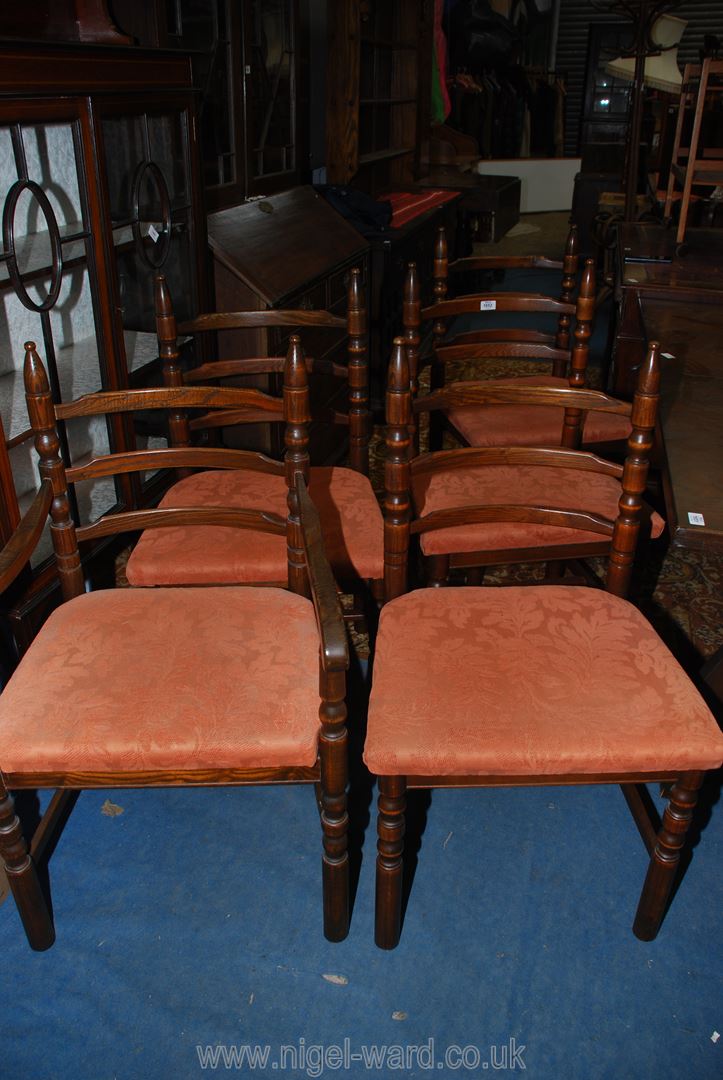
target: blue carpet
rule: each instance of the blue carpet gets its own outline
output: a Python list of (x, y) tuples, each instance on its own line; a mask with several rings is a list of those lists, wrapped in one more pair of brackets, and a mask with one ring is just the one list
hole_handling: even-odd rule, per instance
[[(645, 866), (644, 850), (618, 788), (500, 790), (432, 793), (399, 948), (384, 954), (373, 945), (373, 824), (366, 829), (361, 875), (349, 939), (333, 946), (321, 934), (319, 825), (310, 788), (263, 788), (259, 789), (83, 792), (50, 863), (58, 942), (44, 955), (29, 951), (12, 901), (0, 908), (0, 941), (5, 988), (0, 1035), (0, 1076), (25, 1080), (129, 1080), (201, 1076), (197, 1047), (269, 1045), (267, 1067), (232, 1069), (243, 1076), (430, 1076), (426, 1067), (368, 1069), (350, 1057), (350, 1068), (316, 1068), (320, 1045), (359, 1054), (363, 1045), (433, 1048), (436, 1076), (482, 1075), (483, 1062), (500, 1064), (511, 1041), (531, 1078), (714, 1079), (723, 1073), (723, 1042), (710, 1041), (714, 1030), (723, 1031), (719, 925), (723, 821), (716, 805), (657, 941), (641, 944), (630, 931)], [(466, 1047), (471, 1070), (444, 1065), (445, 1049)], [(278, 1068), (282, 1045), (306, 1050), (295, 1068)], [(113, 818), (100, 812), (107, 797), (124, 810)], [(421, 793), (412, 793), (412, 811), (425, 801)]]

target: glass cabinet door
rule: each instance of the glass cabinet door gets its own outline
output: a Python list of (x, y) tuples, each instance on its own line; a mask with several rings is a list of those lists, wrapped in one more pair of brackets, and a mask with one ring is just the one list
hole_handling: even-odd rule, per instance
[(244, 34), (244, 67), (246, 106), (248, 191), (265, 193), (293, 183), (297, 168), (296, 123), (296, 104), (297, 54), (295, 36), (295, 0), (250, 0)]
[(162, 272), (167, 278), (178, 322), (191, 318), (195, 312), (197, 289), (193, 237), (193, 216), (188, 111), (178, 106), (129, 112), (127, 104), (121, 110), (104, 108), (101, 120), (110, 221), (113, 241), (119, 306), (123, 331), (123, 342), (129, 379), (157, 357), (153, 296), (155, 273)]
[[(93, 241), (84, 179), (78, 115), (63, 115), (46, 103), (42, 115), (56, 114), (54, 122), (35, 122), (32, 118), (0, 123), (0, 201), (2, 205), (2, 238), (0, 250), (0, 413), (16, 494), (22, 513), (38, 488), (39, 477), (24, 395), (23, 377), (24, 341), (33, 340), (48, 371), (54, 401), (68, 401), (108, 385), (100, 322), (96, 317)], [(78, 464), (95, 453), (109, 451), (109, 432), (105, 419), (75, 419), (60, 425), (61, 450), (66, 464)], [(72, 498), (74, 514), (86, 520), (99, 516), (117, 501), (113, 480), (101, 480), (77, 486)], [(36, 551), (36, 563), (51, 552), (48, 542)]]

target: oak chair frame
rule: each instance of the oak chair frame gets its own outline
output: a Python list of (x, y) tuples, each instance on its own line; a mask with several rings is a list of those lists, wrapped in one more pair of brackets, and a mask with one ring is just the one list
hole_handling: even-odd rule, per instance
[[(436, 304), (449, 299), (449, 274), (479, 270), (532, 269), (557, 270), (561, 272), (560, 301), (566, 304), (573, 303), (580, 267), (578, 226), (571, 223), (562, 260), (554, 260), (542, 255), (471, 255), (449, 262), (446, 231), (443, 225), (436, 232), (433, 265), (433, 293)], [(491, 340), (546, 344), (561, 350), (568, 350), (570, 346), (570, 313), (562, 312), (559, 316), (556, 334), (521, 329), (499, 330), (481, 330), (466, 332), (454, 336), (454, 343), (459, 345), (479, 343)], [(556, 370), (555, 374), (565, 374)]]
[[(609, 587), (616, 595), (627, 596), (636, 548), (646, 506), (643, 500), (654, 438), (659, 398), (659, 344), (653, 342), (632, 403), (620, 401), (599, 391), (542, 386), (536, 387), (501, 381), (455, 382), (417, 398), (412, 398), (405, 338), (395, 338), (388, 379), (385, 478), (385, 599), (404, 592), (411, 537), (458, 525), (506, 520), (554, 525), (600, 534), (599, 542), (581, 541), (535, 547), (484, 550), (425, 556), (427, 584), (444, 586), (451, 568), (477, 568), (501, 564), (547, 562), (549, 582), (564, 569), (565, 561), (604, 555), (610, 558)], [(598, 411), (630, 418), (631, 429), (624, 466), (591, 453), (567, 448), (503, 447), (465, 447), (413, 456), (414, 432), (422, 414), (469, 404), (484, 406), (511, 403), (525, 405), (557, 405), (563, 408), (570, 446), (577, 444), (583, 411)], [(618, 515), (615, 521), (570, 507), (542, 505), (468, 506), (439, 510), (418, 516), (413, 497), (413, 480), (422, 476), (487, 465), (545, 466), (613, 477), (621, 483)]]
[[(347, 335), (347, 365), (311, 358), (306, 359), (308, 373), (331, 376), (348, 383), (348, 407), (346, 412), (330, 409), (314, 414), (313, 420), (345, 426), (349, 428), (349, 464), (354, 470), (369, 476), (369, 443), (372, 428), (369, 398), (368, 324), (366, 304), (360, 269), (356, 268), (350, 271), (347, 289), (347, 310), (345, 319), (326, 310), (286, 309), (206, 313), (177, 326), (170, 292), (164, 274), (156, 274), (154, 281), (154, 301), (158, 342), (165, 386), (206, 383), (222, 379), (262, 374), (277, 375), (283, 371), (284, 357), (241, 358), (207, 362), (185, 373), (180, 364), (179, 336), (213, 333), (231, 330), (268, 328), (281, 326), (344, 329)], [(180, 415), (172, 419), (171, 432), (173, 445), (189, 445), (191, 431), (199, 431), (208, 425), (199, 417), (188, 427)], [(215, 423), (216, 428), (234, 424), (233, 415)]]
[[(317, 762), (309, 767), (234, 768), (106, 772), (65, 770), (58, 772), (0, 772), (0, 852), (30, 945), (38, 951), (51, 947), (55, 936), (51, 915), (35, 869), (69, 812), (78, 791), (84, 788), (249, 785), (276, 783), (315, 784), (323, 835), (322, 883), (325, 935), (331, 940), (342, 940), (348, 932), (349, 902), (346, 795), (348, 771), (345, 693), (348, 649), (336, 588), (324, 551), (318, 514), (307, 493), (302, 462), (294, 462), (293, 451), (287, 462), (292, 478), (289, 499), (292, 530), (279, 517), (259, 511), (221, 508), (135, 511), (104, 516), (91, 536), (108, 535), (114, 524), (120, 532), (182, 524), (225, 524), (288, 536), (289, 580), (293, 590), (312, 599), (319, 636), (319, 745)], [(27, 395), (40, 460), (41, 484), (33, 504), (0, 555), (0, 590), (6, 589), (26, 565), (50, 514), (57, 569), (63, 600), (82, 597), (85, 589), (77, 542), (81, 534), (72, 521), (68, 497), (68, 476), (59, 453), (59, 441), (45, 372), (32, 343), (28, 345), (25, 368)], [(64, 417), (109, 411), (122, 412), (150, 399), (165, 409), (169, 400), (226, 407), (257, 391), (222, 390), (212, 403), (207, 390), (124, 391), (96, 394), (54, 409)], [(10, 789), (57, 788), (28, 848), (15, 811)], [(124, 472), (154, 466), (162, 451), (137, 451), (132, 463), (129, 454), (110, 455)], [(192, 451), (169, 449), (170, 459), (191, 465), (219, 452), (203, 448)], [(108, 475), (108, 466), (100, 459), (82, 468), (85, 477)]]
[[(652, 940), (658, 932), (673, 887), (682, 850), (705, 773), (697, 771), (679, 773), (657, 769), (652, 772), (502, 776), (379, 775), (375, 935), (377, 946), (390, 950), (398, 944), (401, 928), (406, 789), (537, 786), (542, 785), (619, 784), (649, 855), (650, 860), (633, 927), (634, 934), (642, 940)], [(388, 602), (408, 591), (407, 566), (410, 534), (413, 530), (409, 481), (410, 427), (412, 420), (409, 374), (403, 338), (396, 338), (387, 406), (389, 420), (385, 517), (385, 543), (387, 598)], [(616, 596), (626, 595), (638, 532), (646, 467), (645, 460), (650, 448), (657, 404), (659, 380), (658, 347), (653, 346), (641, 371), (629, 456), (625, 464), (627, 490), (620, 503), (620, 515), (615, 525), (605, 588)], [(538, 507), (503, 506), (471, 508), (465, 522), (533, 520), (553, 524), (570, 524), (598, 528), (596, 521), (587, 515)], [(669, 802), (659, 827), (650, 814), (641, 785), (653, 781), (670, 785)], [(594, 391), (563, 391), (575, 405), (603, 398)], [(527, 450), (501, 452), (499, 461), (529, 461)], [(544, 455), (546, 462), (564, 463), (566, 450), (552, 450)], [(440, 513), (429, 527), (445, 527), (455, 522)], [(594, 456), (586, 454), (580, 459), (594, 466)], [(464, 455), (460, 461), (472, 459), (464, 450), (455, 452)], [(547, 399), (547, 391), (538, 390), (540, 400)]]
[[(177, 326), (170, 292), (164, 274), (156, 274), (154, 281), (154, 299), (158, 342), (164, 385), (170, 387), (213, 383), (220, 379), (263, 374), (279, 375), (284, 369), (285, 357), (242, 358), (207, 362), (184, 373), (180, 363), (179, 336), (221, 331), (279, 326), (305, 326), (347, 330), (347, 366), (304, 356), (307, 374), (331, 375), (348, 383), (348, 411), (343, 413), (335, 409), (314, 414), (307, 392), (307, 434), (304, 446), (307, 484), (309, 479), (308, 424), (314, 420), (347, 426), (349, 430), (349, 467), (364, 476), (369, 476), (369, 444), (372, 428), (369, 395), (367, 312), (360, 269), (350, 270), (347, 292), (347, 313), (344, 319), (324, 310), (273, 309), (265, 311), (245, 311), (202, 314)], [(191, 446), (195, 432), (266, 420), (265, 416), (246, 410), (237, 410), (191, 418), (183, 411), (175, 411), (169, 415), (169, 430), (173, 447)], [(382, 579), (369, 582), (372, 596), (380, 603), (383, 591)], [(347, 617), (355, 619), (366, 606), (363, 599)], [(340, 582), (341, 587), (357, 592), (357, 580)], [(291, 337), (301, 349), (298, 335)]]
[[(432, 352), (426, 360), (431, 366), (431, 389), (438, 389), (445, 385), (446, 364), (455, 361), (474, 361), (492, 358), (517, 358), (551, 364), (554, 378), (567, 378), (571, 389), (586, 387), (589, 347), (595, 311), (595, 273), (593, 259), (587, 259), (584, 266), (576, 300), (560, 300), (534, 293), (486, 293), (470, 294), (454, 299), (446, 299), (446, 284), (438, 277), (437, 298), (431, 306), (422, 307), (415, 263), (409, 264), (404, 289), (403, 318), (404, 335), (410, 368), (410, 385), (415, 396), (419, 389), (421, 323), (432, 320)], [(558, 315), (558, 329), (555, 335), (532, 330), (499, 328), (473, 331), (447, 339), (448, 320), (456, 315), (479, 312), (486, 303), (493, 304), (495, 311)], [(439, 414), (430, 420), (430, 449), (440, 449), (445, 426), (463, 444), (467, 442), (448, 417)], [(560, 444), (573, 448), (579, 446), (582, 435), (582, 425), (565, 423), (561, 429)], [(435, 266), (446, 261), (446, 241), (444, 255), (436, 253)], [(572, 348), (570, 348), (570, 328), (573, 315), (575, 319)]]

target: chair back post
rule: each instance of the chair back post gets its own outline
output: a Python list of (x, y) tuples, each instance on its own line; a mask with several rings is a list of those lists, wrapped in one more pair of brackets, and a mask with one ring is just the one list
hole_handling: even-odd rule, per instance
[(299, 505), (295, 484), (295, 474), (301, 472), (308, 486), (310, 472), (309, 437), (310, 406), (306, 363), (299, 335), (292, 335), (289, 341), (283, 380), (283, 401), (285, 425), (285, 453), (284, 457), (288, 507), (287, 532), (288, 588), (300, 595), (310, 597), (311, 593), (307, 572)]
[[(574, 389), (582, 389), (586, 386), (587, 368), (589, 357), (589, 342), (592, 332), (592, 323), (595, 311), (595, 281), (594, 260), (586, 259), (579, 293), (575, 308), (575, 317), (574, 344), (571, 355), (571, 365), (569, 375), (569, 386)], [(576, 409), (566, 409), (565, 414), (561, 442), (563, 446), (574, 449), (579, 449), (582, 437), (583, 413)]]
[[(433, 259), (433, 288), (434, 304), (441, 303), (447, 299), (448, 291), (448, 247), (445, 226), (440, 226), (436, 232)], [(433, 350), (439, 345), (446, 334), (447, 326), (444, 318), (439, 318), (434, 321), (432, 330), (433, 336)]]
[(410, 386), (413, 397), (417, 396), (419, 389), (419, 352), (421, 340), (421, 297), (416, 262), (409, 262), (407, 268), (407, 272), (404, 283), (403, 292), (402, 320), (407, 358), (410, 374)]
[[(419, 354), (421, 339), (421, 297), (416, 263), (409, 262), (404, 284), (403, 297), (403, 324), (406, 352), (410, 375), (410, 390), (413, 401), (419, 394)], [(419, 452), (419, 425), (412, 424), (410, 431), (415, 454)], [(437, 362), (436, 354), (433, 358), (433, 364)]]
[[(579, 234), (577, 225), (572, 224), (569, 231), (564, 252), (560, 300), (565, 303), (571, 303), (577, 282), (579, 266)], [(556, 340), (556, 347), (565, 350), (570, 350), (570, 317), (567, 313), (559, 316)]]
[[(170, 291), (164, 274), (160, 273), (154, 276), (154, 298), (155, 316), (159, 355), (162, 367), (163, 382), (166, 387), (180, 387), (184, 385), (183, 375), (179, 360), (179, 352), (177, 340), (177, 329)], [(190, 446), (190, 432), (185, 412), (173, 413), (168, 414), (172, 446)]]
[(384, 564), (385, 602), (405, 593), (407, 587), (408, 559), (411, 514), (410, 463), (412, 412), (409, 369), (404, 337), (396, 337), (394, 341), (389, 367), (386, 400), (386, 437), (384, 519)]
[(625, 597), (628, 591), (640, 529), (644, 495), (659, 403), (660, 373), (659, 344), (651, 341), (645, 363), (641, 366), (632, 406), (631, 419), (632, 430), (628, 440), (628, 452), (624, 463), (618, 516), (615, 523), (607, 572), (606, 587), (613, 594)]
[(347, 344), (348, 360), (347, 364), (349, 393), (348, 400), (349, 432), (349, 463), (352, 468), (365, 476), (369, 476), (369, 442), (371, 426), (369, 404), (369, 363), (367, 329), (367, 308), (361, 281), (361, 272), (357, 267), (351, 270), (347, 292)]
[(84, 593), (84, 579), (80, 561), (75, 526), (71, 515), (66, 472), (61, 455), (54, 408), (47, 373), (32, 341), (25, 344), (24, 379), (26, 400), (30, 421), (34, 434), (34, 445), (39, 457), (39, 469), (41, 477), (50, 480), (53, 492), (50, 513), (52, 521), (51, 534), (63, 599), (67, 600)]
[[(184, 385), (183, 373), (179, 361), (179, 352), (177, 338), (177, 326), (170, 292), (165, 275), (159, 272), (154, 277), (154, 307), (159, 356), (161, 363), (163, 383), (165, 387), (180, 387)], [(187, 414), (182, 410), (169, 410), (168, 421), (170, 445), (174, 447), (186, 447), (191, 445), (191, 434)], [(177, 469), (176, 474), (179, 480), (191, 474), (191, 469)]]

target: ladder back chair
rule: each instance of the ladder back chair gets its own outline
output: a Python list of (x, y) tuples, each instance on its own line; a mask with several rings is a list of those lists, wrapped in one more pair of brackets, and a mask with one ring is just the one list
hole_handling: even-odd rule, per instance
[[(376, 877), (376, 944), (394, 949), (400, 936), (406, 789), (584, 784), (620, 784), (649, 854), (648, 869), (633, 928), (639, 939), (654, 939), (662, 920), (704, 774), (723, 762), (723, 736), (701, 696), (643, 616), (623, 596), (627, 577), (621, 561), (632, 560), (636, 529), (627, 524), (625, 550), (610, 557), (605, 590), (561, 585), (407, 590), (405, 534), (411, 510), (405, 486), (391, 483), (387, 495), (388, 601), (380, 612), (364, 754), (365, 764), (378, 779), (378, 849)], [(638, 410), (635, 439), (651, 429), (657, 395), (655, 352), (650, 352)], [(404, 461), (410, 443), (407, 387), (388, 407), (395, 421), (390, 437), (392, 454)], [(650, 818), (639, 786), (653, 780), (672, 785), (661, 825)], [(537, 509), (506, 505), (472, 509), (471, 521), (519, 522), (522, 508), (536, 521)]]
[[(112, 589), (86, 593), (76, 530), (69, 511), (68, 478), (60, 454), (42, 366), (33, 348), (26, 357), (27, 398), (40, 459), (41, 486), (33, 505), (0, 556), (0, 588), (6, 589), (26, 564), (49, 516), (63, 601), (44, 624), (0, 696), (0, 852), (30, 945), (39, 951), (52, 945), (55, 933), (47, 901), (39, 884), (36, 866), (77, 790), (88, 788), (245, 785), (296, 782), (316, 785), (321, 815), (324, 931), (330, 940), (342, 940), (348, 929), (346, 684), (347, 644), (335, 584), (324, 553), (318, 516), (308, 494), (302, 469), (294, 470), (291, 497), (300, 547), (289, 552), (289, 578), (296, 588), (227, 588)], [(108, 514), (86, 538), (142, 528), (161, 530), (180, 521), (260, 529), (283, 538), (287, 522), (257, 509), (194, 508)], [(10, 789), (58, 789), (28, 849), (14, 809)], [(119, 411), (149, 395), (169, 395), (162, 390), (100, 393), (104, 406)], [(209, 455), (209, 450), (167, 450), (172, 459), (191, 465)], [(143, 469), (157, 464), (160, 452), (135, 452)], [(85, 467), (84, 475), (108, 475), (102, 460)], [(76, 405), (57, 406), (66, 415), (78, 415), (84, 399)], [(125, 453), (109, 464), (124, 469), (131, 466)], [(203, 391), (180, 391), (198, 405)]]
[[(444, 297), (425, 309), (420, 304), (416, 269), (410, 265), (405, 285), (404, 330), (412, 371), (412, 387), (416, 390), (415, 367), (421, 322), (432, 320), (433, 349), (430, 357), (432, 389), (445, 385), (447, 366), (452, 364), (467, 370), (481, 361), (518, 360), (533, 361), (549, 367), (551, 374), (512, 376), (527, 386), (586, 388), (589, 354), (595, 311), (595, 276), (593, 259), (584, 263), (579, 289), (573, 304), (571, 290), (563, 290), (570, 300), (558, 300), (541, 294), (505, 292), (467, 295), (451, 299)], [(465, 445), (479, 446), (521, 445), (542, 446), (569, 445), (563, 425), (564, 410), (552, 406), (534, 411), (522, 406), (500, 405), (490, 409), (476, 406), (457, 407), (433, 424), (430, 449), (440, 449), (443, 426)], [(491, 327), (457, 335), (450, 331), (450, 321), (460, 314), (475, 314), (483, 318), (490, 313), (517, 316), (558, 314), (557, 334), (525, 329)], [(629, 424), (610, 413), (595, 413), (584, 418), (577, 445), (598, 446), (617, 444), (629, 437)], [(444, 262), (440, 253), (434, 263)]]
[[(564, 304), (574, 303), (575, 292), (578, 286), (579, 268), (579, 237), (577, 225), (572, 224), (569, 231), (562, 260), (555, 260), (539, 254), (504, 256), (496, 254), (466, 256), (449, 263), (446, 230), (442, 225), (438, 230), (435, 239), (433, 270), (433, 291), (436, 304), (449, 298), (449, 276), (474, 271), (532, 270), (559, 271), (561, 275), (559, 300)], [(480, 329), (454, 334), (453, 342), (460, 345), (495, 340), (547, 344), (566, 351), (570, 346), (570, 315), (566, 311), (559, 314), (556, 332), (551, 333), (525, 328)], [(560, 374), (565, 375), (564, 367)]]
[[(388, 507), (398, 499), (409, 512), (386, 519), (387, 579), (405, 565), (411, 536), (418, 538), (428, 585), (445, 585), (452, 567), (470, 569), (500, 564), (546, 562), (549, 578), (559, 575), (567, 561), (603, 555), (610, 557), (618, 595), (625, 595), (632, 570), (632, 555), (641, 528), (658, 538), (665, 524), (643, 501), (657, 412), (660, 351), (656, 342), (651, 348), (649, 366), (643, 368), (632, 405), (595, 391), (522, 384), (517, 380), (454, 383), (412, 400), (404, 339), (396, 338), (389, 368), (386, 477)], [(562, 448), (522, 446), (459, 448), (412, 456), (403, 434), (405, 424), (413, 430), (423, 415), (468, 405), (494, 408), (506, 403), (527, 410), (558, 408), (564, 413), (564, 427), (571, 435)], [(565, 448), (576, 443), (582, 411), (596, 410), (626, 420), (631, 430), (624, 466), (590, 453)], [(495, 508), (515, 503), (520, 519), (494, 517)], [(392, 532), (397, 533), (393, 546), (389, 542)], [(481, 516), (474, 521), (470, 507)]]
[[(308, 465), (308, 424), (316, 418), (307, 393), (304, 442), (295, 449), (305, 457), (310, 493), (321, 515), (328, 555), (340, 586), (354, 592), (365, 591), (368, 584), (376, 597), (382, 596), (383, 528), (381, 513), (368, 476), (368, 445), (371, 426), (368, 405), (368, 370), (366, 346), (366, 315), (358, 270), (351, 271), (346, 321), (323, 311), (272, 311), (205, 314), (177, 329), (169, 289), (162, 274), (155, 278), (155, 303), (159, 347), (166, 387), (211, 384), (220, 379), (267, 373), (277, 377), (284, 369), (283, 357), (213, 361), (184, 373), (179, 363), (178, 333), (184, 334), (279, 325), (348, 328), (348, 366), (303, 357), (298, 335), (291, 336), (313, 385), (314, 372), (348, 380), (350, 405), (346, 413), (331, 411), (327, 421), (345, 424), (349, 429), (350, 467)], [(140, 544), (129, 567), (129, 581), (141, 585), (232, 583), (277, 580), (284, 568), (278, 552), (270, 563), (272, 553), (264, 544), (256, 553), (247, 553), (242, 564), (229, 562), (226, 546), (198, 535), (187, 537), (188, 551), (180, 538), (169, 535), (153, 540), (157, 554), (152, 563), (144, 561), (144, 549)], [(208, 472), (182, 477), (163, 498), (162, 506), (248, 503), (248, 498), (274, 512), (282, 513), (286, 495), (282, 477), (252, 480), (248, 474)], [(189, 446), (198, 432), (264, 420), (258, 412), (240, 411), (193, 417), (179, 410), (168, 420), (172, 445)]]

